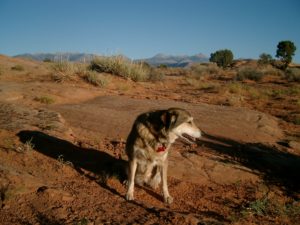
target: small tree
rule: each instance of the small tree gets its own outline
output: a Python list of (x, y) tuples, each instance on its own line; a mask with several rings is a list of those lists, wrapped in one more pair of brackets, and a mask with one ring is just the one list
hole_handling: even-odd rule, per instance
[(169, 67), (165, 64), (161, 64), (157, 66), (158, 68), (163, 69), (167, 69)]
[(272, 56), (271, 55), (266, 53), (262, 53), (259, 57), (258, 64), (261, 65), (265, 65), (272, 64), (273, 60)]
[(53, 62), (50, 58), (46, 58), (42, 61), (44, 62), (48, 62), (46, 63)]
[(280, 41), (277, 46), (276, 57), (280, 59), (283, 64), (283, 69), (286, 69), (291, 62), (296, 50), (296, 47), (293, 42), (289, 41)]
[(224, 68), (228, 66), (232, 63), (233, 59), (233, 54), (231, 50), (225, 49), (223, 50), (219, 50), (214, 53), (211, 54), (209, 61), (211, 62), (215, 62), (219, 67), (223, 67)]

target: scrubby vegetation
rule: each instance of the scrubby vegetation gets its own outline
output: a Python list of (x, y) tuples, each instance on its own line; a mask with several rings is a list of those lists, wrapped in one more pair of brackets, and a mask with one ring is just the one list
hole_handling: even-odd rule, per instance
[(16, 66), (12, 66), (11, 69), (11, 70), (20, 71), (24, 71), (24, 67), (21, 65), (14, 65)]
[(66, 80), (71, 79), (75, 74), (75, 67), (74, 63), (66, 61), (58, 61), (51, 64), (51, 67), (54, 72), (52, 76), (53, 79), (57, 82), (62, 82)]
[(140, 63), (136, 63), (129, 60), (122, 56), (113, 56), (109, 57), (98, 57), (91, 61), (89, 68), (91, 70), (96, 71), (102, 73), (108, 73), (130, 79), (134, 81), (153, 81), (162, 80), (164, 76), (163, 74), (149, 65), (142, 62)]
[(144, 66), (143, 65), (142, 63), (135, 63), (131, 61), (130, 61), (122, 56), (113, 56), (109, 57), (98, 57), (93, 60), (92, 61), (89, 67), (92, 70), (99, 72), (109, 73), (131, 79), (131, 80), (136, 81), (145, 81), (149, 79), (150, 74), (150, 70)]
[(286, 70), (286, 79), (289, 81), (300, 82), (300, 69), (298, 68), (290, 68)]
[(122, 56), (113, 56), (109, 57), (98, 57), (92, 60), (89, 64), (81, 63), (77, 63), (65, 61), (60, 61), (51, 63), (52, 79), (57, 82), (62, 82), (68, 80), (75, 80), (78, 78), (82, 78), (88, 82), (94, 85), (104, 87), (109, 83), (109, 79), (104, 74), (110, 74), (115, 75), (138, 82), (141, 81), (152, 81), (150, 82), (160, 81), (164, 79), (164, 74), (161, 69), (151, 67), (149, 64), (143, 62), (137, 63), (133, 62)]
[(196, 63), (192, 65), (190, 69), (191, 69), (191, 74), (197, 77), (201, 77), (209, 75), (215, 75), (213, 76), (219, 75), (217, 74), (221, 71), (220, 69), (216, 64), (212, 63)]
[(245, 66), (247, 67), (243, 67), (238, 70), (236, 78), (238, 81), (242, 81), (246, 79), (257, 81), (259, 81), (263, 78), (264, 74), (259, 68), (251, 67)]
[(44, 104), (51, 104), (55, 102), (55, 101), (52, 97), (46, 96), (41, 96), (39, 97), (35, 97), (34, 100)]
[(261, 65), (267, 65), (272, 64), (273, 60), (274, 61), (271, 55), (266, 53), (262, 53), (259, 57), (258, 64)]
[(91, 71), (87, 72), (84, 76), (85, 80), (90, 83), (96, 86), (103, 87), (107, 86), (109, 82), (109, 78), (103, 74), (101, 74), (95, 71)]
[(224, 68), (229, 66), (232, 62), (234, 57), (232, 51), (227, 49), (223, 49), (225, 50), (219, 50), (214, 53), (212, 53), (209, 60), (211, 61), (209, 62), (215, 62), (219, 67), (223, 67)]
[(52, 62), (54, 61), (49, 58), (46, 58), (42, 61), (48, 63)]

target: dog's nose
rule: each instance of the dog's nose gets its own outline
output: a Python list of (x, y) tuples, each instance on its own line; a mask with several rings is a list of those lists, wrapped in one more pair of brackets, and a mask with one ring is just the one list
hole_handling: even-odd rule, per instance
[(199, 128), (198, 131), (195, 136), (195, 138), (200, 138), (202, 135), (201, 130)]
[(202, 136), (202, 132), (203, 131), (199, 130), (199, 138)]

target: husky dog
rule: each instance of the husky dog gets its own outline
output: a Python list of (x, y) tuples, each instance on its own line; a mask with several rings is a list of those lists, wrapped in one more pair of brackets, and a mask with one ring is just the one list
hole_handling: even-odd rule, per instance
[(193, 117), (186, 110), (179, 108), (169, 108), (171, 109), (152, 111), (140, 115), (136, 118), (126, 143), (126, 152), (128, 156), (128, 188), (126, 196), (127, 200), (134, 200), (134, 188), (135, 182), (139, 185), (147, 185), (156, 189), (162, 180), (162, 187), (164, 202), (169, 204), (173, 202), (173, 198), (169, 194), (167, 182), (167, 171), (168, 163), (167, 158), (169, 149), (172, 143), (174, 143), (177, 138), (181, 138), (190, 143), (192, 143), (190, 140), (194, 141), (201, 136), (201, 130), (193, 123)]

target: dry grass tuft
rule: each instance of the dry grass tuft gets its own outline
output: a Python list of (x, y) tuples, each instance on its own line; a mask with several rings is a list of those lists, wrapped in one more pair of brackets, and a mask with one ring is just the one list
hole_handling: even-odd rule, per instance
[(220, 73), (221, 69), (215, 64), (207, 63), (196, 63), (192, 65), (190, 69), (191, 71), (192, 76), (199, 77), (209, 76), (213, 75), (216, 76)]
[(261, 67), (261, 71), (264, 75), (273, 76), (283, 77), (284, 73), (283, 74), (282, 70), (280, 70), (270, 65), (265, 65), (267, 66), (263, 66)]
[(296, 82), (300, 82), (300, 69), (298, 68), (289, 68), (288, 70), (287, 68), (286, 75), (286, 79), (289, 81)]
[(90, 64), (89, 69), (102, 73), (109, 73), (130, 79), (134, 81), (145, 81), (149, 80), (151, 72), (151, 70), (142, 63), (135, 63), (127, 59), (122, 56), (112, 56), (110, 57), (98, 57), (93, 60)]
[(14, 65), (16, 66), (12, 66), (11, 69), (11, 70), (20, 71), (24, 71), (25, 70), (23, 66), (21, 65)]
[(264, 74), (261, 69), (257, 68), (259, 67), (254, 67), (247, 66), (239, 68), (237, 73), (236, 78), (239, 81), (243, 81), (247, 79), (256, 81), (260, 81), (263, 78)]
[(44, 104), (51, 104), (55, 102), (55, 101), (52, 97), (46, 96), (41, 96), (39, 97), (35, 97), (34, 100)]
[(88, 82), (96, 86), (103, 87), (107, 86), (109, 84), (110, 80), (106, 75), (98, 73), (99, 72), (92, 71), (87, 72), (84, 76), (84, 79)]
[(66, 61), (57, 61), (59, 62), (54, 62), (51, 66), (51, 67), (54, 72), (54, 73), (52, 76), (53, 80), (57, 82), (63, 82), (67, 80), (71, 80), (74, 77), (75, 73), (75, 68), (74, 63), (73, 63)]

